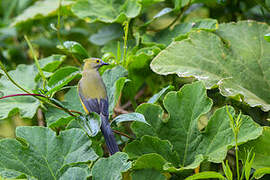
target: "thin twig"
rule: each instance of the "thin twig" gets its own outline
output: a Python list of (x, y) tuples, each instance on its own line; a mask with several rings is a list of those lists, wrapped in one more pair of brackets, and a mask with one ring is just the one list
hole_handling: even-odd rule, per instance
[(114, 133), (124, 136), (130, 139), (135, 139), (126, 134), (122, 132), (115, 130), (113, 130)]
[(179, 19), (181, 19), (185, 11), (189, 8), (191, 4), (191, 0), (189, 0), (188, 4), (187, 4), (177, 16), (169, 25), (164, 28), (155, 30), (151, 29), (153, 30), (149, 29), (151, 30), (146, 30), (149, 31), (158, 32), (164, 29), (167, 29), (174, 25)]
[(180, 19), (181, 19), (185, 11), (189, 8), (191, 4), (191, 0), (189, 0), (188, 4), (186, 5), (174, 20), (175, 21), (173, 21), (168, 25), (166, 29), (172, 26)]
[(70, 112), (80, 114), (78, 115), (82, 115), (84, 114), (78, 111), (73, 110), (69, 110)]
[(33, 94), (29, 93), (27, 94), (14, 94), (0, 97), (0, 99), (3, 99), (11, 97), (22, 96), (37, 96), (45, 98), (48, 98), (46, 96), (39, 94)]

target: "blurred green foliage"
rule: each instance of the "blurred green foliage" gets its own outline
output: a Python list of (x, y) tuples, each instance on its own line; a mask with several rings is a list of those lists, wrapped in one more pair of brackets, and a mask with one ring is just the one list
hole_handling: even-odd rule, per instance
[[(221, 163), (227, 155), (230, 165), (234, 167), (235, 160), (229, 156), (234, 153), (230, 148), (235, 146), (224, 105), (229, 104), (231, 113), (243, 112), (245, 121), (239, 135), (239, 144), (245, 144), (240, 149), (255, 147), (255, 157), (252, 171), (259, 179), (267, 178), (270, 165), (268, 160), (262, 163), (260, 148), (266, 148), (261, 144), (269, 144), (269, 128), (264, 126), (269, 126), (270, 112), (265, 107), (269, 107), (269, 101), (263, 101), (264, 94), (258, 103), (246, 104), (245, 93), (250, 88), (241, 89), (247, 83), (254, 92), (261, 91), (270, 93), (269, 80), (269, 58), (262, 52), (270, 52), (270, 43), (267, 43), (270, 30), (270, 0), (264, 0), (50, 0), (0, 0), (0, 59), (2, 66), (0, 73), (0, 96), (6, 96), (28, 92), (36, 96), (11, 97), (0, 99), (0, 178), (66, 179), (73, 177), (102, 179), (105, 171), (107, 179), (174, 179), (183, 179), (193, 174), (194, 169), (201, 167), (201, 171), (217, 171), (195, 175), (194, 177), (220, 178)], [(99, 70), (106, 85), (109, 101), (110, 119), (117, 121), (112, 123), (113, 129), (117, 131), (116, 138), (123, 152), (107, 158), (108, 153), (104, 145), (104, 139), (98, 132), (101, 120), (95, 114), (89, 117), (84, 114), (77, 95), (76, 86), (80, 77), (83, 60), (88, 57), (98, 57), (111, 64)], [(197, 59), (217, 55), (220, 51), (213, 51), (217, 46), (213, 47), (213, 37), (220, 38), (219, 42), (223, 45), (223, 49), (233, 62), (235, 50), (249, 51), (249, 59), (242, 52), (237, 54), (238, 60), (248, 59), (244, 65), (238, 66), (232, 63), (229, 68), (239, 67), (239, 77), (233, 87), (240, 85), (233, 96), (229, 93), (221, 93), (217, 87), (221, 87), (215, 76), (210, 77), (211, 86), (196, 82), (199, 76), (187, 73), (184, 68), (190, 63), (207, 69), (211, 66), (204, 62), (200, 65)], [(241, 80), (247, 76), (240, 70), (246, 68), (253, 77), (265, 77), (264, 81)], [(237, 21), (245, 21), (236, 33), (230, 31)], [(252, 41), (265, 39), (261, 50), (253, 51), (258, 45)], [(231, 47), (230, 38), (237, 37), (237, 48)], [(26, 91), (20, 89), (6, 76), (5, 72)], [(24, 37), (26, 35), (33, 47), (31, 51)], [(250, 20), (258, 29), (248, 29)], [(34, 64), (37, 57), (40, 69)], [(260, 72), (254, 70), (255, 66), (261, 68)], [(255, 99), (256, 92), (248, 96)], [(218, 76), (222, 72), (214, 68)], [(16, 140), (5, 138), (16, 136)], [(202, 43), (201, 51), (196, 49)], [(154, 58), (157, 64), (150, 64)], [(205, 34), (198, 38), (195, 34)], [(34, 127), (24, 127), (16, 128), (25, 125)], [(181, 66), (177, 63), (183, 59)], [(221, 70), (227, 71), (224, 65)], [(262, 87), (259, 82), (266, 83)], [(92, 137), (88, 137), (81, 129)], [(241, 159), (246, 159), (241, 153)], [(49, 172), (45, 177), (43, 172)], [(208, 74), (203, 71), (202, 76)]]

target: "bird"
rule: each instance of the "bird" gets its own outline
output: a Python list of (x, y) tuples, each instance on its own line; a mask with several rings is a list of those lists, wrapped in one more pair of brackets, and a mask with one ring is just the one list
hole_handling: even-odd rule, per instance
[(100, 67), (106, 65), (110, 65), (98, 58), (89, 58), (84, 60), (84, 65), (82, 73), (82, 77), (78, 83), (78, 92), (80, 100), (84, 110), (88, 114), (91, 112), (95, 112), (100, 115), (101, 119), (101, 131), (104, 137), (110, 155), (112, 155), (119, 151), (119, 148), (115, 139), (114, 134), (110, 126), (110, 123), (108, 119), (109, 115), (109, 109), (108, 111), (109, 106), (107, 94), (105, 85), (98, 71)]

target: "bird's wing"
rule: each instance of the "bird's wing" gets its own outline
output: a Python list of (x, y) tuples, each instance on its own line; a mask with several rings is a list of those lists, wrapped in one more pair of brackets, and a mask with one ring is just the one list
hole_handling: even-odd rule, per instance
[(78, 90), (80, 99), (84, 109), (86, 112), (87, 113), (91, 112), (95, 112), (99, 114), (103, 114), (104, 116), (108, 116), (108, 100), (104, 98), (85, 98), (85, 97), (81, 88), (80, 82), (78, 85)]

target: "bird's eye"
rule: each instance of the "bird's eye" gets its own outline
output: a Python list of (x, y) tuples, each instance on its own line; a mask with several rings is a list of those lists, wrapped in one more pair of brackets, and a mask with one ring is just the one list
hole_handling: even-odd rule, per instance
[(96, 60), (96, 63), (100, 63), (100, 60)]

